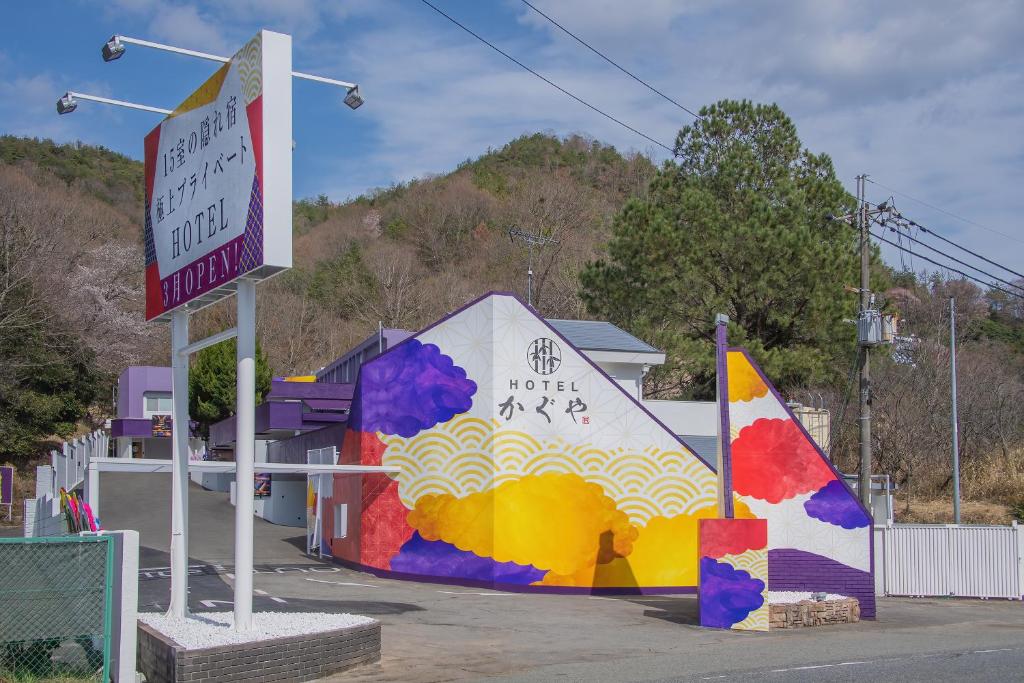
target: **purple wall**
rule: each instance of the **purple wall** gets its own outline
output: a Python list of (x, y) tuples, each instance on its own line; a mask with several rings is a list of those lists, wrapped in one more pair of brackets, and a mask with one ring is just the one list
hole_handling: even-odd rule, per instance
[[(343, 384), (300, 382), (289, 382), (274, 380), (266, 401), (258, 405), (255, 412), (255, 430), (258, 438), (280, 438), (275, 432), (299, 432), (319, 429), (327, 425), (346, 421), (351, 401), (353, 385)], [(214, 448), (234, 444), (236, 429), (235, 416), (232, 416), (210, 426), (210, 443)]]
[(840, 594), (857, 598), (860, 604), (861, 617), (865, 619), (874, 619), (876, 614), (874, 588), (874, 582), (871, 573), (858, 570), (835, 561), (812, 553), (793, 549), (778, 549), (769, 551), (769, 591), (826, 592)]
[(148, 391), (171, 392), (172, 388), (172, 379), (171, 368), (154, 366), (132, 366), (125, 369), (121, 374), (118, 380), (117, 418), (144, 418), (144, 404), (143, 399), (144, 393)]

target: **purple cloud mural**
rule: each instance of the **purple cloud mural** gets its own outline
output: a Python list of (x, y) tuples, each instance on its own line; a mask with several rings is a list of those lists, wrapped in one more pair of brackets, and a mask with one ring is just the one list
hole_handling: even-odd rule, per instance
[(764, 581), (752, 578), (747, 571), (736, 569), (729, 564), (718, 562), (712, 558), (702, 557), (700, 561), (700, 577), (699, 598), (700, 620), (702, 626), (727, 629), (742, 621), (753, 611), (761, 607), (764, 602), (763, 592), (765, 588)]
[(415, 339), (410, 339), (382, 356), (362, 366), (360, 371), (358, 395), (353, 403), (349, 424), (358, 431), (375, 432), (410, 437), (469, 410), (472, 405), (472, 397), (477, 391), (477, 384), (468, 378), (465, 370), (457, 365), (434, 344), (423, 344)]
[(390, 560), (390, 568), (394, 571), (429, 576), (441, 576), (499, 583), (528, 585), (543, 578), (546, 572), (529, 565), (521, 565), (514, 562), (497, 562), (491, 558), (479, 556), (471, 552), (459, 550), (456, 546), (442, 541), (426, 541), (417, 531), (402, 547), (399, 553)]
[(837, 479), (830, 482), (817, 491), (803, 505), (808, 515), (816, 519), (847, 529), (867, 527), (870, 521), (858, 503), (842, 483)]

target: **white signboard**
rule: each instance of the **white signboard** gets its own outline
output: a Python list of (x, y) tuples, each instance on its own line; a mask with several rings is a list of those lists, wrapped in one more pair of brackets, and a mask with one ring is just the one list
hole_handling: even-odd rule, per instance
[(169, 312), (183, 305), (197, 309), (232, 294), (231, 283), (240, 276), (263, 279), (292, 266), (291, 94), (291, 37), (262, 30), (145, 138), (146, 202), (145, 206), (146, 320), (165, 319)]

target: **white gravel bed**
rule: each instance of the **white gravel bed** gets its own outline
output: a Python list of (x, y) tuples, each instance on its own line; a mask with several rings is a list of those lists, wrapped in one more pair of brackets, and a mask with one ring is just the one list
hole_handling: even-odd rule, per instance
[[(768, 603), (772, 604), (795, 603), (804, 600), (814, 600), (811, 592), (785, 591), (768, 591)], [(825, 600), (829, 601), (846, 599), (847, 596), (830, 593), (826, 595)]]
[(159, 631), (185, 648), (190, 650), (316, 633), (372, 623), (373, 619), (364, 616), (348, 614), (262, 612), (252, 614), (253, 628), (250, 632), (241, 633), (234, 630), (234, 612), (204, 612), (181, 619), (153, 613), (139, 614), (139, 620)]

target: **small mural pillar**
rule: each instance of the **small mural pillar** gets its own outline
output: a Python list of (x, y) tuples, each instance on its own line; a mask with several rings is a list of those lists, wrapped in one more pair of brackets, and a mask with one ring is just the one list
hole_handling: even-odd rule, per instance
[(767, 519), (702, 519), (699, 525), (699, 613), (701, 627), (767, 631), (769, 622), (769, 610), (767, 598), (768, 576)]

